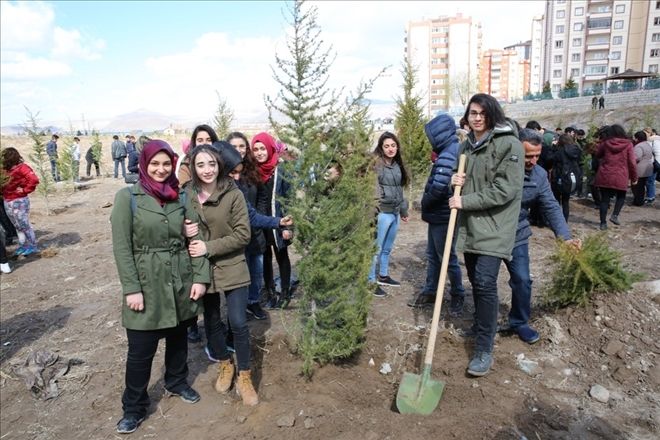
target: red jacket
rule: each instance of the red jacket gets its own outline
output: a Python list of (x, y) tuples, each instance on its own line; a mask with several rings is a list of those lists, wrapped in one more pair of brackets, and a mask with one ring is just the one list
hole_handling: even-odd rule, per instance
[(5, 201), (10, 201), (19, 198), (26, 197), (35, 190), (39, 183), (39, 179), (30, 166), (25, 163), (20, 163), (11, 168), (7, 173), (10, 180), (2, 187), (2, 195)]
[(593, 186), (626, 191), (630, 183), (637, 180), (636, 163), (632, 142), (626, 139), (620, 138), (611, 138), (597, 145), (596, 156), (599, 160), (598, 168)]

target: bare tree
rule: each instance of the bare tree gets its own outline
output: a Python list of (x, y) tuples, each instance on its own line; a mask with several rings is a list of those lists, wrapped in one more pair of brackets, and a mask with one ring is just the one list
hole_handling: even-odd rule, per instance
[(464, 108), (466, 106), (470, 98), (477, 90), (477, 79), (475, 76), (471, 76), (466, 72), (464, 71), (450, 76), (449, 85), (449, 91), (451, 98), (455, 101), (459, 101)]

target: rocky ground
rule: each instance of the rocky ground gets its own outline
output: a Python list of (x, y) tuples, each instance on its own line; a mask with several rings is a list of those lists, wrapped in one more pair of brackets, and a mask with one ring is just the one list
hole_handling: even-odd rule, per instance
[[(403, 372), (419, 373), (432, 311), (407, 308), (406, 302), (423, 285), (426, 228), (416, 212), (400, 230), (392, 258), (392, 276), (402, 281), (402, 288), (388, 288), (388, 298), (373, 298), (364, 349), (347, 362), (318, 368), (311, 381), (304, 380), (293, 341), (296, 313), (295, 299), (290, 310), (270, 312), (269, 321), (250, 321), (256, 386), (262, 402), (254, 408), (243, 407), (236, 395), (218, 395), (213, 389), (216, 368), (206, 358), (200, 345), (190, 345), (190, 381), (203, 397), (195, 406), (162, 395), (162, 345), (152, 375), (150, 415), (133, 438), (295, 439), (411, 439), (415, 438), (512, 439), (655, 439), (660, 436), (660, 369), (658, 260), (660, 256), (660, 205), (624, 208), (621, 227), (609, 227), (608, 242), (622, 253), (625, 266), (643, 275), (645, 281), (623, 294), (601, 294), (585, 308), (550, 310), (535, 306), (532, 324), (541, 331), (542, 340), (531, 347), (514, 336), (497, 337), (493, 372), (477, 380), (465, 375), (471, 343), (458, 330), (470, 328), (473, 305), (470, 298), (462, 318), (442, 317), (434, 358), (433, 377), (447, 383), (442, 399), (432, 416), (401, 415), (396, 411), (395, 397)], [(120, 289), (113, 260), (108, 220), (114, 193), (125, 185), (118, 180), (103, 178), (90, 181), (79, 191), (62, 188), (50, 199), (51, 214), (47, 216), (43, 199), (34, 194), (32, 218), (42, 255), (12, 261), (15, 271), (0, 278), (0, 439), (117, 439), (114, 427), (120, 417), (126, 341), (119, 319)], [(538, 299), (549, 277), (554, 238), (548, 229), (535, 229), (530, 248), (535, 292)], [(597, 212), (585, 200), (571, 202), (571, 229), (581, 238), (598, 230)], [(30, 391), (25, 382), (26, 362), (45, 361), (45, 384)], [(510, 294), (504, 269), (500, 277), (501, 314), (506, 315)], [(43, 351), (57, 356), (43, 360)]]

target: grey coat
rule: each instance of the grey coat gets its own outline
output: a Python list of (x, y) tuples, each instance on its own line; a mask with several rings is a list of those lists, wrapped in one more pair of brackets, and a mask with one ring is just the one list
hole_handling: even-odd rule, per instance
[(401, 169), (398, 163), (394, 161), (391, 165), (387, 165), (384, 161), (380, 160), (376, 164), (377, 180), (377, 195), (379, 212), (399, 214), (404, 217), (408, 217), (408, 202), (405, 198), (402, 183), (402, 176)]

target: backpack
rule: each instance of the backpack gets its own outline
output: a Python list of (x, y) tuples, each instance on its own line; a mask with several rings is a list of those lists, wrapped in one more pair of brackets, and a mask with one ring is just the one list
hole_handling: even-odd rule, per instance
[(555, 163), (557, 169), (556, 178), (556, 185), (560, 192), (572, 194), (577, 190), (577, 182), (579, 174), (573, 161), (569, 159), (563, 150), (560, 150), (559, 157), (559, 161)]

